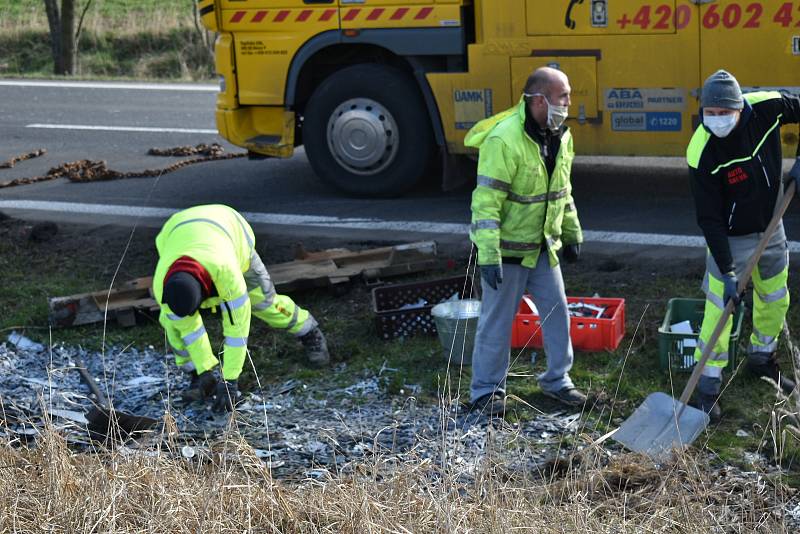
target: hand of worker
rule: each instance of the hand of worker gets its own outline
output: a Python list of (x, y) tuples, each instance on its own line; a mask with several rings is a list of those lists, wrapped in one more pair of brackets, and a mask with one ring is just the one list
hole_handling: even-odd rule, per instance
[(564, 260), (568, 263), (574, 263), (578, 261), (580, 254), (580, 244), (569, 244), (564, 246), (563, 251), (563, 256)]
[(480, 270), (481, 277), (493, 290), (497, 290), (497, 286), (502, 283), (503, 278), (502, 273), (502, 265), (481, 265)]
[(734, 271), (722, 275), (722, 278), (724, 286), (723, 301), (726, 306), (730, 299), (733, 299), (734, 305), (738, 305), (741, 299), (741, 296), (738, 291), (738, 279)]
[(232, 411), (237, 402), (240, 395), (237, 381), (233, 380), (220, 380), (217, 384), (213, 406), (212, 407), (214, 411), (219, 413)]

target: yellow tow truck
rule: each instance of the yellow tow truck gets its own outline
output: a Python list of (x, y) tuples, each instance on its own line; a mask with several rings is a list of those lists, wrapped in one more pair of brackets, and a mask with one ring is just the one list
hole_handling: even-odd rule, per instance
[[(215, 116), (220, 136), (258, 156), (289, 157), (300, 144), (319, 177), (349, 194), (376, 196), (399, 195), (419, 181), (437, 158), (444, 163), (444, 188), (458, 182), (458, 173), (450, 172), (457, 156), (470, 153), (463, 145), (464, 134), (478, 121), (517, 103), (527, 76), (538, 66), (550, 65), (567, 73), (573, 90), (569, 121), (578, 154), (681, 156), (698, 120), (698, 96), (704, 77), (721, 67), (733, 72), (746, 91), (760, 86), (800, 94), (800, 1), (766, 0), (199, 0), (198, 7), (205, 28), (218, 32), (215, 53), (220, 85)], [(785, 129), (785, 150), (796, 145), (798, 135)]]

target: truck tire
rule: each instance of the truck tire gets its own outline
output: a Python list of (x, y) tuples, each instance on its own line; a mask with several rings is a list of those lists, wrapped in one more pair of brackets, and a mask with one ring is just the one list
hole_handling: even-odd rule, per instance
[(305, 109), (303, 124), (303, 137), (306, 153), (315, 172), (323, 181), (347, 193), (358, 196), (379, 197), (396, 196), (412, 188), (425, 173), (434, 151), (434, 141), (427, 109), (417, 86), (413, 79), (396, 68), (373, 64), (363, 64), (344, 68), (325, 79), (313, 93)]

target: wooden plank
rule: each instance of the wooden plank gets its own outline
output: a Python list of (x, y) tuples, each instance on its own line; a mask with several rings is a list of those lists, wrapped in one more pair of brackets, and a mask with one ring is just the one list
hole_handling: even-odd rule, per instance
[[(283, 292), (312, 288), (327, 287), (348, 282), (356, 277), (377, 278), (424, 271), (442, 266), (442, 262), (436, 258), (437, 251), (436, 244), (433, 240), (390, 247), (382, 247), (355, 252), (340, 248), (308, 253), (299, 245), (295, 250), (295, 256), (305, 258), (266, 267), (277, 290)], [(60, 327), (73, 326), (101, 322), (106, 318), (117, 318), (121, 324), (132, 325), (136, 310), (147, 313), (157, 313), (160, 308), (152, 296), (152, 277), (143, 277), (128, 281), (112, 289), (48, 299), (51, 325)]]

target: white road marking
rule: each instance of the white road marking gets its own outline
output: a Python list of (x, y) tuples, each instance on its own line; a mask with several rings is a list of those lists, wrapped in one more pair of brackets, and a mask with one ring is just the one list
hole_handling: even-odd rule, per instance
[(61, 81), (41, 80), (0, 80), (0, 86), (33, 87), (62, 88), (114, 89), (133, 90), (170, 91), (199, 92), (218, 92), (220, 88), (216, 85), (179, 84), (128, 83), (124, 82)]
[[(468, 224), (430, 222), (426, 221), (392, 221), (368, 218), (344, 218), (328, 216), (251, 212), (241, 212), (250, 223), (258, 224), (368, 230), (415, 232), (430, 234), (463, 235), (466, 239), (469, 229)], [(27, 200), (0, 200), (0, 209), (31, 210), (72, 214), (95, 215), (104, 215), (120, 217), (165, 219), (181, 210), (170, 208), (155, 208), (151, 207)], [(585, 230), (584, 234), (585, 242), (633, 245), (702, 248), (706, 246), (704, 238), (700, 236), (644, 233), (597, 231)], [(789, 240), (789, 250), (793, 253), (800, 253), (800, 242)]]
[(178, 128), (145, 127), (123, 126), (78, 125), (64, 124), (49, 124), (36, 123), (26, 125), (27, 128), (52, 129), (79, 130), (106, 131), (131, 132), (166, 133), (184, 133), (207, 134), (212, 134), (216, 135), (219, 132), (215, 129), (200, 129)]

